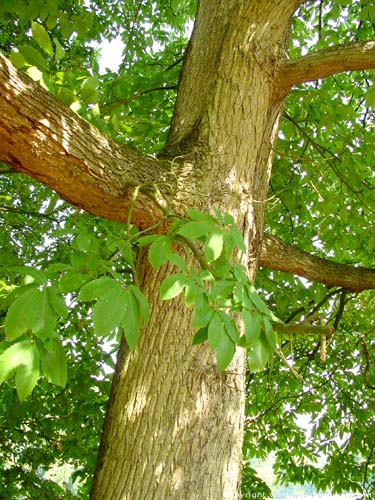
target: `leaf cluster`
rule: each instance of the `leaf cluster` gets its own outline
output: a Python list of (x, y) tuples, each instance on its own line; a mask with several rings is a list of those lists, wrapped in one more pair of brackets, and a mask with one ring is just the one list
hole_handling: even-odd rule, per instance
[(96, 454), (118, 343), (115, 333), (111, 338), (93, 332), (92, 310), (89, 303), (77, 301), (78, 290), (86, 283), (104, 275), (115, 276), (124, 283), (131, 283), (130, 270), (126, 262), (113, 256), (121, 246), (125, 234), (124, 227), (83, 215), (50, 196), (50, 204), (45, 204), (46, 194), (44, 189), (31, 189), (26, 179), (22, 179), (24, 188), (22, 210), (18, 202), (18, 182), (21, 178), (12, 176), (3, 180), (9, 188), (7, 206), (18, 209), (4, 213), (7, 222), (1, 235), (1, 248), (12, 248), (13, 266), (3, 262), (1, 267), (0, 316), (0, 360), (2, 382), (1, 415), (0, 424), (3, 436), (0, 448), (1, 494), (8, 496), (34, 498), (38, 495), (48, 498), (69, 498), (73, 493), (80, 498), (87, 498), (96, 459)]
[[(170, 300), (183, 293), (186, 306), (195, 308), (192, 325), (197, 331), (193, 339), (193, 344), (198, 344), (207, 340), (216, 357), (219, 369), (225, 370), (234, 356), (236, 345), (247, 348), (249, 367), (252, 371), (263, 369), (271, 359), (277, 343), (277, 338), (270, 320), (275, 319), (263, 300), (250, 282), (244, 266), (240, 264), (240, 254), (246, 250), (244, 241), (232, 216), (215, 210), (214, 216), (191, 208), (184, 219), (175, 218), (167, 235), (152, 235), (141, 237), (138, 242), (141, 247), (150, 244), (149, 259), (152, 266), (156, 269), (170, 261), (179, 271), (166, 277), (160, 288), (160, 300)], [(198, 267), (190, 264), (192, 258), (198, 262)], [(185, 259), (180, 256), (185, 254)]]
[[(99, 128), (119, 141), (140, 147), (145, 151), (152, 152), (160, 150), (166, 138), (174, 104), (178, 77), (195, 10), (195, 1), (174, 2), (154, 1), (117, 3), (94, 0), (87, 4), (77, 1), (50, 0), (46, 2), (39, 0), (18, 0), (14, 2), (2, 2), (0, 9), (0, 48), (17, 68), (21, 69), (65, 104), (92, 121)], [(103, 39), (110, 41), (116, 39), (123, 47), (122, 60), (117, 71), (99, 65), (100, 43)]]

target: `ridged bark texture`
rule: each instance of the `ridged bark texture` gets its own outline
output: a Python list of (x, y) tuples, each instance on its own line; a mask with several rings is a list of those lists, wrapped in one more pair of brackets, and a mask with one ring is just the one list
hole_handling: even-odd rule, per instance
[(154, 499), (178, 499), (195, 500), (219, 498), (233, 500), (233, 492), (238, 491), (242, 456), (238, 443), (242, 443), (244, 404), (244, 354), (240, 350), (230, 369), (223, 374), (218, 371), (214, 358), (206, 346), (191, 346), (191, 311), (184, 307), (180, 297), (161, 305), (156, 292), (162, 279), (175, 270), (167, 266), (156, 272), (152, 270), (146, 262), (142, 262), (144, 290), (151, 302), (152, 310), (151, 322), (135, 351), (130, 353), (122, 346), (113, 386), (99, 460), (101, 469), (92, 493), (92, 499), (149, 500)]
[[(240, 485), (245, 393), (244, 388), (245, 372), (244, 351), (239, 349), (233, 362), (225, 373), (220, 373), (207, 346), (192, 347), (191, 310), (185, 308), (180, 298), (166, 304), (159, 304), (158, 291), (162, 279), (174, 270), (167, 267), (156, 272), (149, 269), (144, 256), (140, 266), (144, 271), (142, 282), (152, 307), (152, 320), (135, 351), (125, 356), (123, 350), (117, 368), (102, 441), (91, 500), (171, 500), (236, 500), (240, 495)], [(296, 2), (282, 0), (276, 1), (206, 0), (199, 3), (197, 21), (182, 73), (172, 127), (164, 156), (179, 164), (178, 190), (174, 202), (175, 209), (192, 207), (210, 211), (214, 206), (232, 214), (242, 230), (248, 245), (248, 253), (243, 256), (243, 263), (248, 265), (250, 279), (255, 279), (263, 225), (264, 211), (273, 147), (284, 102), (275, 100), (278, 67), (284, 55), (285, 38)]]
[[(170, 165), (147, 156), (127, 146), (119, 144), (96, 129), (34, 82), (26, 75), (18, 71), (0, 53), (0, 156), (0, 160), (56, 190), (64, 199), (96, 215), (114, 220), (125, 221), (133, 186), (144, 183), (159, 183), (161, 192), (165, 192), (165, 186), (170, 186), (169, 191), (173, 191), (175, 178), (170, 171)], [(133, 211), (133, 222), (140, 227), (146, 227), (154, 223), (156, 213), (160, 217), (162, 213), (149, 198), (141, 194)]]

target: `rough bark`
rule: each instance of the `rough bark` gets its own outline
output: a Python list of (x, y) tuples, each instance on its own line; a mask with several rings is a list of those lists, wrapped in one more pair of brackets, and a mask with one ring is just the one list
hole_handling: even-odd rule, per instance
[(265, 235), (263, 239), (259, 261), (259, 265), (266, 268), (291, 273), (328, 286), (337, 286), (353, 292), (361, 292), (361, 291), (375, 288), (375, 269), (364, 268), (338, 263), (312, 255), (284, 242), (275, 236)]
[[(54, 99), (51, 95), (25, 75), (17, 71), (12, 64), (0, 55), (0, 111), (3, 118), (0, 124), (0, 160), (52, 187), (67, 200), (95, 215), (118, 221), (125, 221), (133, 186), (139, 183), (155, 183), (163, 191), (163, 184), (160, 179), (168, 179), (169, 190), (176, 189), (177, 181), (175, 165), (170, 162), (157, 160), (115, 143), (73, 112)], [(265, 234), (263, 240), (259, 263), (261, 267), (292, 273), (331, 286), (341, 286), (349, 290), (358, 291), (375, 288), (375, 270), (358, 267), (343, 265), (312, 256), (291, 245), (287, 245), (278, 238)], [(142, 228), (154, 225), (160, 218), (161, 213), (150, 200), (148, 196), (141, 195), (132, 213), (134, 223)], [(167, 197), (171, 194), (164, 191)]]
[[(169, 161), (163, 161), (143, 155), (133, 149), (117, 144), (53, 98), (50, 94), (24, 74), (17, 71), (6, 58), (0, 55), (0, 111), (2, 118), (0, 125), (0, 159), (22, 172), (46, 184), (60, 193), (63, 198), (95, 215), (118, 221), (125, 221), (133, 186), (139, 183), (156, 183), (167, 198), (177, 185), (177, 164)], [(286, 245), (278, 238), (265, 234), (263, 240), (259, 263), (261, 267), (292, 273), (332, 286), (341, 286), (355, 292), (375, 288), (375, 270), (339, 264), (312, 256), (291, 245)], [(141, 228), (154, 225), (160, 218), (161, 213), (149, 197), (141, 194), (132, 212), (132, 222)], [(159, 182), (167, 178), (167, 183)], [(168, 184), (168, 190), (163, 189)]]
[(165, 267), (156, 272), (150, 269), (145, 258), (141, 263), (141, 284), (151, 303), (152, 313), (150, 325), (142, 335), (136, 350), (125, 355), (126, 347), (122, 345), (112, 389), (99, 458), (98, 471), (91, 495), (93, 499), (127, 499), (135, 500), (168, 499), (194, 500), (219, 498), (233, 500), (239, 488), (242, 457), (241, 449), (244, 412), (244, 380), (245, 364), (242, 356), (238, 355), (226, 373), (218, 372), (215, 361), (207, 346), (192, 346), (190, 322), (192, 311), (185, 308), (181, 299), (177, 299), (165, 306), (161, 306), (156, 291), (162, 279), (172, 272), (173, 268)]
[[(173, 305), (159, 305), (154, 294), (167, 271), (163, 270), (154, 275), (148, 273), (141, 282), (153, 305), (153, 319), (134, 354), (120, 359), (108, 411), (92, 496), (93, 500), (105, 498), (141, 500), (154, 498), (203, 499), (233, 499), (239, 498), (243, 424), (245, 351), (239, 349), (226, 374), (220, 376), (206, 346), (192, 349), (190, 344), (193, 333), (189, 325), (190, 313), (176, 300)], [(248, 263), (250, 279), (255, 278), (263, 226), (263, 217), (273, 148), (283, 103), (274, 100), (275, 77), (284, 49), (285, 36), (293, 10), (289, 0), (270, 3), (265, 1), (249, 2), (207, 0), (200, 3), (196, 26), (183, 71), (190, 71), (181, 77), (173, 125), (165, 154), (175, 161), (177, 156), (181, 167), (176, 198), (178, 205), (209, 210), (215, 205), (233, 214), (250, 246), (244, 261)], [(202, 69), (210, 65), (214, 74), (209, 76), (207, 89), (202, 78)], [(206, 33), (221, 34), (221, 44), (214, 39), (212, 48)], [(198, 96), (195, 104), (188, 97), (193, 95)], [(266, 22), (270, 22), (270, 31), (263, 28)], [(199, 63), (189, 58), (201, 57)], [(189, 120), (189, 109), (195, 119)], [(214, 62), (206, 61), (205, 57), (212, 58)], [(147, 269), (143, 260), (142, 268)]]
[(361, 41), (334, 46), (327, 49), (318, 51), (299, 58), (285, 60), (280, 68), (280, 88), (287, 94), (292, 86), (330, 76), (342, 72), (369, 69), (375, 68), (375, 41)]
[[(54, 189), (66, 200), (96, 215), (114, 220), (125, 220), (128, 206), (134, 186), (141, 184), (158, 184), (162, 192), (169, 195), (175, 188), (175, 177), (171, 172), (171, 163), (159, 161), (113, 141), (61, 103), (27, 76), (17, 70), (4, 56), (0, 55), (0, 114), (2, 118), (0, 122), (0, 160), (27, 174)], [(148, 197), (141, 195), (133, 211), (133, 222), (141, 227), (152, 225), (161, 214)]]

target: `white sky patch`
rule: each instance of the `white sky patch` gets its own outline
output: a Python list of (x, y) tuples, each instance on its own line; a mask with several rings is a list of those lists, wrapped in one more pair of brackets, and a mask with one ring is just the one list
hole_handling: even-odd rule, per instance
[(118, 71), (122, 58), (121, 59), (122, 52), (124, 48), (124, 44), (122, 41), (120, 35), (111, 41), (105, 40), (100, 44), (100, 49), (101, 55), (99, 59), (99, 70), (101, 74), (105, 73), (107, 68), (108, 69), (115, 72)]
[[(99, 45), (94, 43), (93, 46), (95, 47), (99, 47), (101, 54), (99, 60), (99, 71), (102, 75), (106, 72), (106, 68), (117, 73), (122, 60), (122, 52), (125, 46), (124, 42), (122, 40), (120, 35), (110, 41), (104, 39)], [(192, 21), (188, 21), (185, 27), (185, 36), (190, 39), (194, 26), (194, 22)], [(155, 52), (162, 50), (163, 46), (156, 42), (154, 42), (152, 46), (152, 51)], [(87, 0), (85, 2), (87, 5)], [(145, 26), (147, 27), (147, 22)]]

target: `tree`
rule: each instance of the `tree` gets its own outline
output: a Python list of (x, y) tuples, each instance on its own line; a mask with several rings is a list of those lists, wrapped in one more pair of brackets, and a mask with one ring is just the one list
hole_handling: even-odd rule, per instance
[[(8, 201), (4, 253), (9, 270), (4, 269), (5, 333), (0, 373), (5, 380), (16, 371), (15, 381), (20, 399), (29, 396), (41, 373), (57, 385), (66, 386), (66, 362), (56, 328), (74, 359), (80, 342), (93, 346), (99, 340), (99, 352), (88, 356), (84, 365), (97, 367), (104, 349), (101, 337), (123, 333), (90, 498), (235, 498), (239, 496), (245, 434), (245, 459), (277, 449), (276, 467), (285, 481), (310, 481), (320, 488), (352, 489), (372, 495), (374, 434), (371, 355), (373, 351), (372, 294), (363, 291), (375, 288), (370, 255), (375, 238), (364, 230), (371, 225), (373, 179), (372, 164), (374, 85), (369, 69), (374, 68), (373, 7), (370, 2), (239, 1), (208, 0), (197, 3), (194, 29), (183, 58), (183, 31), (195, 8), (192, 2), (140, 2), (124, 12), (115, 4), (68, 2), (18, 2), (0, 7), (5, 15), (1, 46), (11, 62), (1, 55), (0, 106), (0, 157), (6, 189), (28, 191), (29, 201), (19, 209), (18, 194)], [(113, 36), (122, 24), (126, 44), (119, 72), (100, 74), (90, 40)], [(42, 215), (43, 225), (25, 249), (13, 249), (23, 241), (18, 224)], [(19, 171), (55, 190), (64, 200), (109, 223), (74, 212), (49, 192), (13, 174)], [(315, 417), (313, 445), (297, 426), (294, 412)], [(47, 251), (48, 236), (74, 235), (72, 252), (60, 241)], [(338, 413), (341, 442), (319, 437), (329, 435)], [(322, 284), (313, 285), (274, 271), (293, 273)], [(323, 451), (328, 457), (325, 469), (313, 464)], [(245, 489), (254, 479), (250, 467), (244, 467)], [(89, 341), (79, 333), (91, 326), (96, 334)], [(255, 282), (267, 300), (267, 307), (251, 284)], [(276, 354), (272, 369), (265, 369), (271, 352)], [(34, 391), (48, 392), (43, 379)], [(322, 386), (326, 392), (322, 402), (317, 395)], [(348, 472), (338, 479), (338, 465)], [(17, 222), (7, 219), (22, 210)], [(105, 390), (98, 389), (98, 400), (103, 401)], [(259, 265), (273, 271), (257, 273)], [(31, 244), (41, 256), (31, 253)]]

